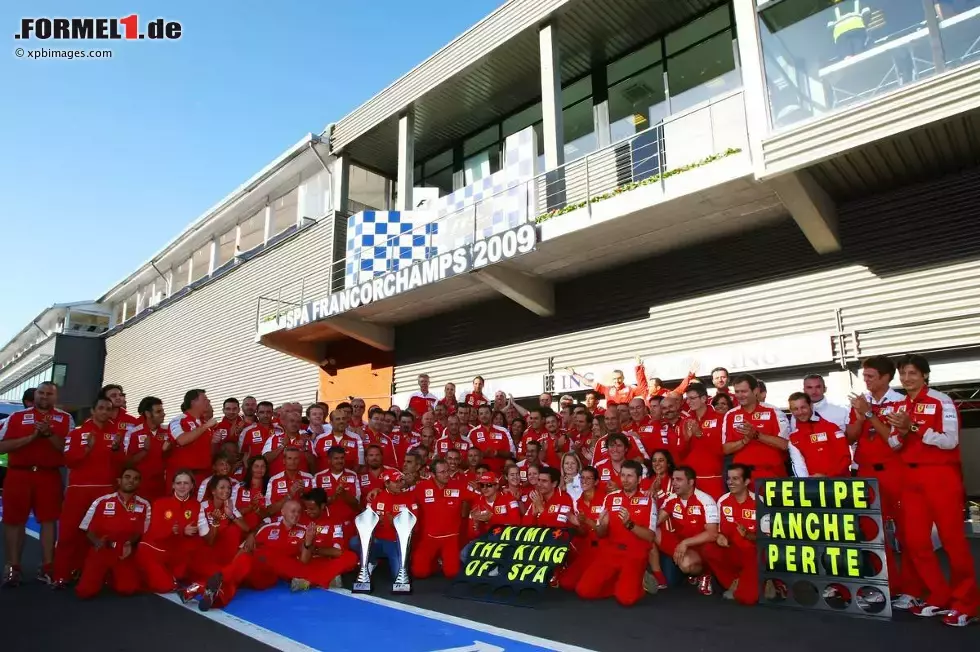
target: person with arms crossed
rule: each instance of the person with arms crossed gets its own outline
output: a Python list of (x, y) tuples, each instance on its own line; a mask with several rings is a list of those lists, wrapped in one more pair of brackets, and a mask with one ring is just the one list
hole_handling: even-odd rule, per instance
[(22, 578), (21, 561), (26, 535), (26, 524), (32, 512), (40, 525), (42, 564), (37, 573), (38, 579), (46, 583), (52, 582), (57, 525), (62, 513), (62, 483), (60, 467), (64, 465), (65, 440), (73, 429), (70, 415), (54, 407), (57, 400), (57, 386), (51, 382), (43, 382), (34, 390), (32, 406), (15, 412), (0, 424), (0, 454), (8, 454), (8, 465), (3, 484), (3, 512), (5, 564), (0, 586), (13, 588), (19, 585)]

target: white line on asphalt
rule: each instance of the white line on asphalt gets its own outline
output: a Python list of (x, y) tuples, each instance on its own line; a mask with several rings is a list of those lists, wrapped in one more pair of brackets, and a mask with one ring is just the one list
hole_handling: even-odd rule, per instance
[(366, 594), (355, 594), (347, 589), (329, 589), (333, 592), (353, 598), (443, 622), (471, 629), (535, 646), (556, 652), (595, 652), (586, 648), (550, 640), (527, 634), (494, 626), (488, 624), (405, 604)]

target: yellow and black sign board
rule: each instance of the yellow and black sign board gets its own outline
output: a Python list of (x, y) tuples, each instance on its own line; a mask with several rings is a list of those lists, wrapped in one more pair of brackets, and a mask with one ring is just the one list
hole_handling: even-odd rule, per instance
[(788, 478), (757, 481), (757, 541), (760, 575), (760, 602), (764, 604), (835, 611), (870, 617), (890, 617), (884, 530), (876, 480), (863, 478)]
[[(487, 534), (472, 542), (463, 550), (462, 569), (456, 579), (457, 584), (482, 587), (489, 591), (482, 599), (509, 602), (508, 598), (529, 590), (540, 592), (547, 588), (556, 569), (567, 564), (571, 537), (569, 531), (564, 529), (523, 526), (494, 526)], [(498, 591), (505, 588), (510, 591)]]

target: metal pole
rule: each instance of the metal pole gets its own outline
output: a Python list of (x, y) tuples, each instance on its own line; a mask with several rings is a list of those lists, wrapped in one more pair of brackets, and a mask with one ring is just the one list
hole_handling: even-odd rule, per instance
[(586, 195), (587, 213), (591, 218), (591, 199), (590, 176), (590, 169), (589, 171), (590, 163), (589, 159), (593, 156), (590, 154), (585, 157), (586, 188)]
[[(930, 42), (936, 74), (944, 73), (946, 68), (945, 55), (941, 37), (941, 32), (938, 21), (933, 0), (921, 0), (923, 10), (930, 37)], [(913, 76), (914, 74), (914, 62), (913, 64)]]

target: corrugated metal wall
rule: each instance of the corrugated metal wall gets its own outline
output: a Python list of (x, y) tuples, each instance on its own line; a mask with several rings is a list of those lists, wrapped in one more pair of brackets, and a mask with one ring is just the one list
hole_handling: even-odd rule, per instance
[(218, 410), (224, 398), (249, 394), (278, 403), (289, 400), (314, 401), (318, 386), (318, 369), (314, 366), (256, 343), (256, 303), (260, 295), (276, 297), (279, 287), (290, 283), (287, 296), (298, 298), (299, 286), (293, 280), (305, 278), (305, 296), (329, 291), (330, 253), (332, 249), (333, 220), (330, 216), (210, 284), (201, 287), (182, 299), (107, 338), (104, 382), (120, 383), (127, 391), (131, 412), (143, 396), (154, 395), (162, 399), (169, 414), (176, 414), (185, 391), (192, 388), (205, 388)]
[(844, 252), (818, 257), (792, 221), (664, 255), (556, 285), (556, 316), (543, 320), (504, 298), (397, 328), (396, 337), (395, 392), (413, 389), (417, 373), (429, 372), (435, 387), (446, 381), (466, 383), (476, 374), (497, 377), (546, 373), (548, 357), (554, 356), (556, 367), (593, 364), (640, 355), (660, 354), (814, 331), (838, 331), (836, 309), (840, 310), (848, 355), (980, 345), (980, 196), (980, 170), (839, 207)]

